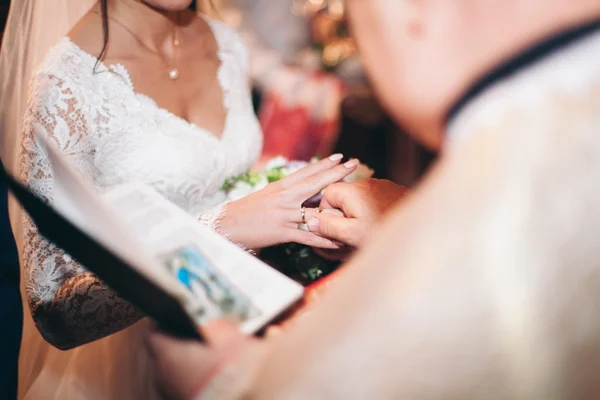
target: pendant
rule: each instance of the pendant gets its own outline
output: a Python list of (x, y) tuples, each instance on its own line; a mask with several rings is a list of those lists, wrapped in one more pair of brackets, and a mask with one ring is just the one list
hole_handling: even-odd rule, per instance
[(178, 79), (179, 75), (179, 70), (176, 68), (172, 68), (169, 72), (169, 79), (174, 80)]

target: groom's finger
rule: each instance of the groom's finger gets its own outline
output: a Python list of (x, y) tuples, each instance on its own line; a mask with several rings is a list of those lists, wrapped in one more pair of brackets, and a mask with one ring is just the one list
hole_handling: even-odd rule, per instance
[(348, 209), (354, 208), (349, 206), (356, 196), (355, 189), (351, 183), (344, 182), (340, 182), (331, 185), (325, 189), (321, 200), (320, 207), (324, 209), (337, 209), (341, 210), (348, 215)]
[(323, 212), (315, 215), (310, 219), (309, 219), (307, 224), (310, 231), (315, 234), (324, 237), (341, 242), (348, 245), (356, 247), (361, 243), (364, 232), (360, 223), (357, 219), (342, 217)]
[(302, 209), (291, 209), (287, 211), (288, 220), (293, 221), (299, 223), (304, 223), (311, 219), (314, 216), (321, 212), (343, 217), (344, 215), (342, 211), (335, 209), (322, 209), (321, 211), (317, 208), (310, 208), (306, 207), (304, 210), (304, 222), (302, 219)]

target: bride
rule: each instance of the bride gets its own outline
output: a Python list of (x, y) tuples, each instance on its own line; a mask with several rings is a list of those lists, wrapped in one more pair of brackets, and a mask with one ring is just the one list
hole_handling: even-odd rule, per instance
[[(226, 204), (219, 189), (226, 177), (246, 171), (258, 158), (262, 142), (260, 128), (254, 116), (249, 89), (247, 53), (236, 34), (217, 21), (198, 16), (188, 8), (192, 0), (100, 0), (49, 53), (33, 77), (24, 121), (20, 166), (22, 178), (42, 197), (52, 203), (53, 176), (46, 154), (34, 138), (36, 134), (46, 134), (100, 191), (128, 182), (142, 181), (213, 229), (245, 248), (254, 249), (291, 241), (324, 248), (336, 248), (335, 243), (296, 228), (305, 216), (301, 204), (326, 186), (343, 178), (356, 168), (356, 159), (341, 165), (342, 155), (335, 155), (303, 169), (285, 179), (241, 200)], [(143, 353), (138, 351), (147, 325), (138, 311), (119, 298), (92, 274), (42, 237), (28, 218), (24, 217), (21, 247), (25, 295), (36, 330), (26, 316), (20, 366), (20, 398), (116, 398), (155, 398)]]

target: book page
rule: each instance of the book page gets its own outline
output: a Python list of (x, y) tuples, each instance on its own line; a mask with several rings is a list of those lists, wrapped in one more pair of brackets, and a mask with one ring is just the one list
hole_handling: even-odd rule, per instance
[[(74, 168), (49, 139), (44, 136), (37, 136), (46, 149), (54, 175), (52, 208), (110, 252), (177, 301), (195, 324), (202, 324), (216, 318), (226, 318), (238, 323), (244, 333), (255, 333), (301, 298), (303, 294), (303, 287), (257, 259), (206, 227), (181, 209), (144, 184), (127, 184), (102, 195)], [(126, 283), (118, 281), (124, 296), (137, 290), (137, 286), (129, 290)], [(98, 274), (109, 270), (111, 266), (94, 265)], [(153, 299), (145, 299), (145, 303), (151, 303)], [(136, 299), (141, 298), (138, 290)], [(156, 303), (152, 309), (157, 310)]]
[(119, 187), (104, 195), (123, 220), (132, 228), (137, 239), (147, 248), (152, 249), (154, 256), (162, 262), (163, 267), (201, 302), (203, 310), (195, 310), (196, 323), (201, 324), (215, 318), (227, 318), (239, 324), (244, 333), (254, 333), (301, 298), (304, 291), (303, 287), (246, 252), (203, 225), (194, 218), (144, 184), (136, 183)]
[(93, 238), (152, 282), (183, 303), (189, 304), (193, 299), (162, 266), (149, 250), (138, 240), (125, 221), (123, 221), (110, 203), (106, 202), (92, 185), (86, 181), (61, 153), (59, 149), (44, 135), (38, 135), (37, 138), (47, 151), (54, 177), (53, 188), (54, 197), (52, 207), (73, 224)]

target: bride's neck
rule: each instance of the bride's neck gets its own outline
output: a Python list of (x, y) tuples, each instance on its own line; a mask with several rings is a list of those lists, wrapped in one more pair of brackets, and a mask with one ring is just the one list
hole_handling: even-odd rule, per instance
[(156, 9), (146, 4), (140, 0), (109, 0), (108, 5), (108, 16), (122, 24), (127, 26), (144, 44), (148, 48), (158, 53), (163, 53), (169, 50), (173, 43), (176, 26), (185, 23), (183, 16), (187, 11), (167, 11)]

